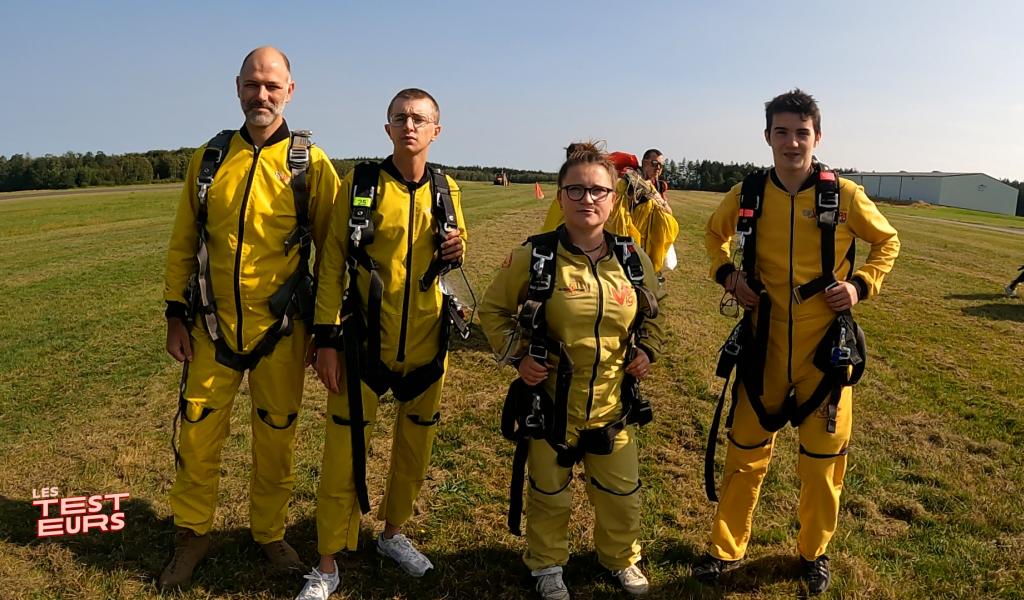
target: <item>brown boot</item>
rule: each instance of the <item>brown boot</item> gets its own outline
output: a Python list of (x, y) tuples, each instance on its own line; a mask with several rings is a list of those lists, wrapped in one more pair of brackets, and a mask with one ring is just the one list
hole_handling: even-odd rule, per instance
[(305, 571), (306, 567), (299, 557), (297, 553), (284, 539), (260, 545), (275, 571), (283, 572), (292, 571), (301, 572)]
[(210, 538), (208, 534), (198, 535), (188, 528), (177, 527), (175, 532), (174, 553), (170, 561), (161, 574), (158, 581), (158, 589), (163, 590), (186, 587), (190, 584), (194, 568), (206, 554), (210, 544)]

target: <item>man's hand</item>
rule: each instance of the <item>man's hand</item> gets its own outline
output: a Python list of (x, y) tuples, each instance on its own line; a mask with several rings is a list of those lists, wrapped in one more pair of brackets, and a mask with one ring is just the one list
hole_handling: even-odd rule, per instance
[(625, 371), (627, 374), (631, 375), (639, 380), (645, 377), (649, 372), (651, 363), (647, 353), (641, 348), (637, 348), (636, 356), (634, 358), (626, 368)]
[(193, 352), (188, 329), (182, 319), (177, 317), (169, 317), (167, 321), (166, 350), (173, 358), (179, 362), (190, 361), (193, 359)]
[(825, 300), (828, 305), (833, 311), (838, 312), (850, 309), (859, 302), (859, 295), (856, 286), (848, 282), (842, 281), (834, 285), (825, 291)]
[(549, 368), (539, 363), (528, 355), (523, 358), (518, 367), (518, 371), (521, 378), (526, 384), (531, 386), (539, 384), (547, 378), (549, 372)]
[(725, 281), (725, 289), (735, 297), (742, 308), (749, 310), (755, 307), (758, 302), (758, 295), (750, 288), (746, 282), (746, 273), (738, 270), (729, 274)]
[(447, 262), (455, 262), (461, 260), (464, 252), (464, 248), (463, 243), (460, 237), (461, 230), (457, 228), (448, 233), (445, 240), (441, 245), (441, 259)]
[(342, 371), (342, 367), (338, 353), (334, 348), (327, 347), (323, 348), (319, 348), (316, 353), (316, 369), (319, 379), (325, 386), (328, 391), (336, 394), (340, 393), (340, 378)]

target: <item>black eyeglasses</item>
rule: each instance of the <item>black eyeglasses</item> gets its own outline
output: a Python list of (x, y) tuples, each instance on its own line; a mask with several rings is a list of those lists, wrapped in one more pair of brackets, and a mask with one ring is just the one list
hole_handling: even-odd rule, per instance
[(644, 162), (648, 162), (652, 167), (653, 168), (664, 168), (664, 162), (662, 162), (652, 159), (648, 159), (648, 160)]
[(604, 201), (611, 195), (614, 190), (600, 186), (587, 187), (580, 185), (568, 185), (560, 188), (565, 193), (569, 200), (576, 201), (582, 201), (585, 195), (589, 194), (591, 199), (595, 203), (599, 203)]

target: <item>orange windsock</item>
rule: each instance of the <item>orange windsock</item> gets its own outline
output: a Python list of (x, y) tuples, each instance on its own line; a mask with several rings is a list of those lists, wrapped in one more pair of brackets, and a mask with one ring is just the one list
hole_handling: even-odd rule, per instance
[(545, 196), (544, 195), (543, 191), (539, 182), (535, 182), (535, 196), (537, 200), (543, 200)]

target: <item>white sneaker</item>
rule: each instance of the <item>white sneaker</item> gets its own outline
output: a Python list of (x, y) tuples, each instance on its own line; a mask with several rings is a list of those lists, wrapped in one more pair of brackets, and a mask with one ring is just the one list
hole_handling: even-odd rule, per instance
[(624, 590), (631, 595), (636, 596), (645, 595), (648, 591), (649, 584), (648, 580), (638, 567), (634, 564), (627, 568), (619, 571), (613, 571), (612, 575), (617, 578)]
[(561, 566), (554, 566), (530, 572), (536, 578), (536, 590), (544, 600), (570, 600), (570, 595), (562, 577), (563, 570)]
[(1007, 297), (1015, 297), (1017, 296), (1017, 292), (1014, 286), (1010, 286), (1008, 285), (1004, 288), (1004, 292)]
[(414, 547), (409, 539), (402, 534), (397, 534), (389, 539), (385, 539), (382, 533), (377, 540), (377, 552), (392, 559), (410, 576), (418, 578), (423, 576), (427, 570), (434, 568), (431, 561)]
[(304, 578), (308, 580), (295, 600), (327, 600), (330, 595), (339, 587), (340, 581), (340, 576), (336, 563), (334, 563), (334, 573), (322, 573), (317, 568), (313, 568), (310, 574), (305, 575)]

